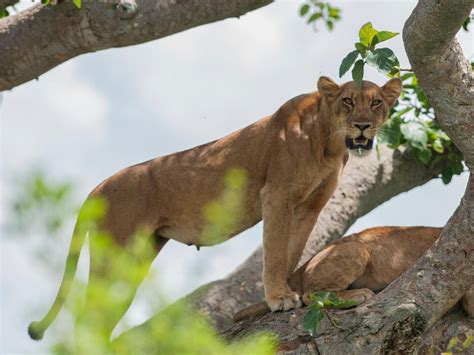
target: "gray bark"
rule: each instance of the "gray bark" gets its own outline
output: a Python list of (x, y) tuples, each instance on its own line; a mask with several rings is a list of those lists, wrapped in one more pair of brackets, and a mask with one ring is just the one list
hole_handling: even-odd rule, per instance
[(78, 9), (68, 0), (53, 6), (37, 5), (18, 14), (0, 20), (0, 91), (7, 90), (33, 79), (60, 64), (79, 55), (109, 48), (134, 45), (160, 38), (198, 26), (232, 17), (238, 17), (246, 13), (271, 3), (272, 0), (115, 0), (82, 0), (82, 9)]
[(7, 7), (14, 5), (20, 1), (18, 0), (0, 0), (0, 10), (5, 9)]
[(413, 69), (436, 112), (439, 122), (463, 154), (471, 174), (465, 194), (459, 206), (445, 227), (439, 240), (413, 267), (373, 299), (356, 309), (342, 312), (338, 315), (343, 325), (342, 329), (336, 330), (325, 320), (316, 338), (309, 338), (303, 332), (295, 331), (301, 325), (304, 309), (288, 314), (270, 314), (253, 323), (236, 325), (226, 335), (231, 339), (256, 330), (263, 324), (265, 329), (276, 330), (284, 344), (292, 344), (292, 348), (299, 353), (345, 354), (350, 353), (379, 354), (396, 352), (409, 353), (426, 350), (429, 343), (443, 348), (436, 338), (445, 342), (456, 332), (469, 331), (472, 336), (473, 326), (472, 321), (460, 315), (443, 317), (456, 303), (474, 281), (474, 220), (472, 214), (474, 210), (474, 180), (472, 174), (474, 159), (474, 98), (473, 75), (469, 64), (465, 59), (458, 43), (454, 37), (474, 5), (474, 1), (470, 0), (452, 2), (448, 0), (421, 0), (405, 24), (404, 33), (405, 47)]

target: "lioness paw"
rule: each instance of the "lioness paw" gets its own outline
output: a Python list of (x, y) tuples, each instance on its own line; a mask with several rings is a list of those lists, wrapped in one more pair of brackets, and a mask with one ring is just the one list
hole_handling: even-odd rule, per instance
[(300, 297), (297, 293), (293, 292), (288, 292), (282, 295), (266, 297), (266, 302), (268, 306), (272, 312), (279, 311), (287, 311), (292, 309), (302, 307), (302, 302)]

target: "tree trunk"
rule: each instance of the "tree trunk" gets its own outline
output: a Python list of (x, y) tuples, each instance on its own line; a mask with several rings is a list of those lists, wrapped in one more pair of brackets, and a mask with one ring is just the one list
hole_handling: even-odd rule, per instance
[[(99, 1), (82, 1), (82, 9), (76, 8), (71, 1), (63, 1), (56, 5), (37, 5), (16, 15), (0, 19), (0, 91), (4, 91), (36, 78), (58, 65), (81, 54), (92, 52), (114, 47), (120, 47), (143, 43), (202, 25), (232, 17), (238, 17), (248, 12), (269, 4), (273, 0), (133, 0)], [(0, 0), (4, 5), (9, 1)]]

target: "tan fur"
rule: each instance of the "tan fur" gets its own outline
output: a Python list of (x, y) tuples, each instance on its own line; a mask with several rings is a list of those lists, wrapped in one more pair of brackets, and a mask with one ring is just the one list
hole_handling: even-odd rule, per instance
[[(371, 140), (385, 120), (390, 107), (394, 104), (401, 91), (401, 80), (392, 78), (383, 88), (365, 80), (360, 91), (352, 81), (340, 86), (327, 77), (321, 77), (318, 82), (318, 91), (298, 96), (285, 103), (277, 112), (223, 138), (185, 151), (158, 158), (124, 169), (103, 182), (91, 193), (91, 197), (105, 197), (109, 206), (103, 227), (110, 232), (116, 241), (126, 246), (138, 228), (148, 228), (159, 241), (160, 249), (169, 238), (190, 245), (200, 246), (213, 244), (203, 238), (203, 231), (207, 224), (203, 210), (207, 204), (219, 198), (223, 189), (223, 177), (230, 168), (240, 168), (246, 172), (247, 179), (242, 208), (238, 216), (239, 223), (219, 241), (223, 241), (264, 220), (264, 234), (263, 238), (265, 299), (272, 310), (287, 310), (301, 305), (300, 295), (287, 284), (287, 277), (294, 269), (301, 256), (304, 246), (321, 210), (333, 192), (348, 156), (346, 138), (355, 138), (362, 134)], [(94, 258), (91, 258), (91, 275), (105, 270), (96, 270)], [(361, 131), (355, 124), (371, 124), (370, 128)], [(343, 102), (349, 98), (353, 101), (351, 105)], [(124, 313), (115, 311), (114, 318)], [(125, 312), (131, 299), (123, 307)], [(381, 100), (375, 106), (373, 100)]]
[[(296, 291), (303, 295), (303, 300), (306, 305), (311, 304), (309, 294), (319, 291), (333, 291), (340, 299), (353, 300), (362, 303), (387, 286), (405, 271), (412, 266), (415, 261), (430, 248), (440, 234), (442, 228), (420, 227), (376, 227), (348, 236), (330, 244), (301, 267), (290, 277), (289, 284)], [(234, 322), (264, 314), (270, 311), (264, 302), (249, 307), (237, 313), (234, 317)], [(463, 307), (470, 316), (474, 318), (474, 285), (465, 295), (462, 300)]]

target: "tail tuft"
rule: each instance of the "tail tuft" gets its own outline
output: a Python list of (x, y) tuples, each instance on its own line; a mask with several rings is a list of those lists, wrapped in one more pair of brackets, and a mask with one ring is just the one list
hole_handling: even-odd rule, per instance
[(33, 322), (29, 325), (28, 329), (28, 333), (32, 340), (37, 340), (37, 341), (42, 339), (43, 338), (45, 329), (43, 329), (40, 322)]
[(264, 315), (270, 312), (271, 311), (266, 302), (262, 302), (260, 303), (254, 304), (246, 308), (241, 310), (234, 315), (233, 320), (234, 323), (251, 318)]

